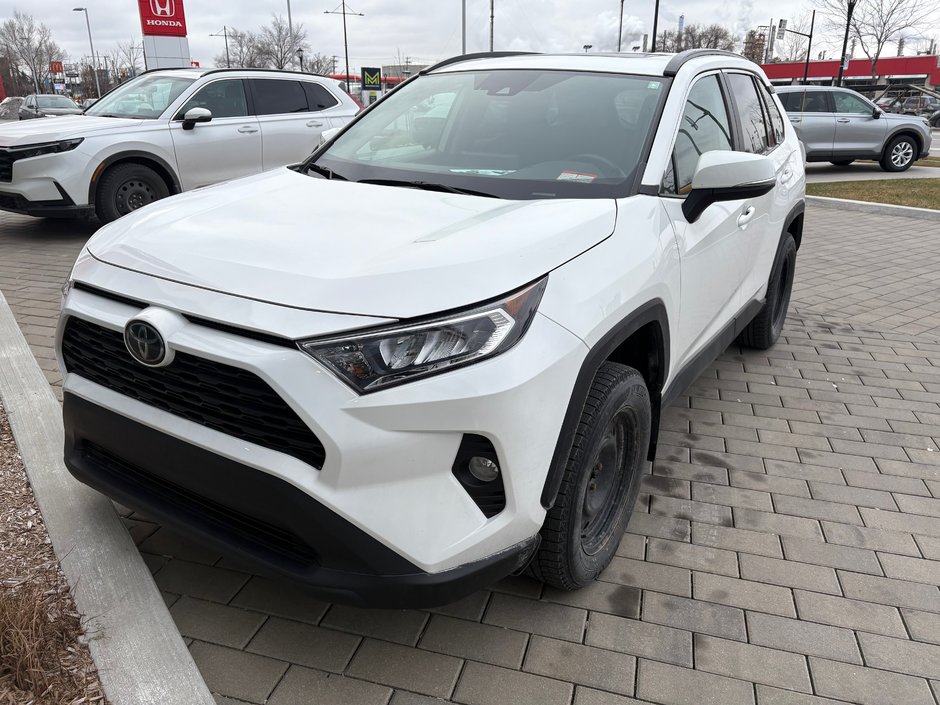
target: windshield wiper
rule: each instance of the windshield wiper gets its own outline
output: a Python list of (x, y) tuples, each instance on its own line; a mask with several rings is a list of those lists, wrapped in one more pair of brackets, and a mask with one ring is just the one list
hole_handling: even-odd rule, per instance
[(467, 195), (491, 198), (501, 198), (495, 194), (438, 183), (419, 181), (398, 180), (390, 179), (360, 179), (356, 183), (391, 186), (417, 188), (423, 190), (443, 192), (463, 195)]
[(306, 164), (305, 171), (313, 171), (330, 180), (337, 180), (346, 181), (347, 178), (326, 167), (314, 163)]

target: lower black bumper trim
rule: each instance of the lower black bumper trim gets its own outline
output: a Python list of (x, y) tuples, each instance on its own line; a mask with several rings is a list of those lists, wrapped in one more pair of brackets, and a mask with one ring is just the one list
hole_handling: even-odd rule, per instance
[(66, 392), (64, 396), (65, 464), (74, 477), (122, 503), (246, 563), (264, 573), (285, 576), (308, 586), (313, 593), (328, 600), (361, 606), (394, 608), (438, 606), (457, 600), (524, 567), (537, 546), (538, 535), (488, 558), (439, 573), (427, 573), (292, 485), (273, 476), (202, 449)]

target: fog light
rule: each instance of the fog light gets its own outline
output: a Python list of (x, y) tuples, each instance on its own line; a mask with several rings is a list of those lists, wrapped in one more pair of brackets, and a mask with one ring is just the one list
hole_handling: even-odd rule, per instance
[(491, 460), (487, 458), (479, 456), (475, 456), (470, 459), (468, 466), (471, 475), (475, 478), (483, 482), (491, 482), (497, 479), (499, 475), (499, 468), (497, 464)]

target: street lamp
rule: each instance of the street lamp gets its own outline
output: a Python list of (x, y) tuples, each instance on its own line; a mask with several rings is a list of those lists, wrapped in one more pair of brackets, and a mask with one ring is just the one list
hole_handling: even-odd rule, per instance
[(304, 63), (304, 51), (301, 47), (295, 53), (299, 59), (301, 72), (305, 72)]
[[(783, 19), (778, 27), (778, 39), (782, 40), (786, 33), (796, 34), (807, 38), (808, 42), (806, 54), (803, 85), (808, 84), (808, 76), (810, 61), (812, 42), (814, 32), (815, 18), (815, 10), (812, 11), (810, 30), (808, 34), (787, 28)], [(856, 0), (850, 0), (853, 2)]]
[(621, 0), (620, 5), (619, 25), (618, 42), (618, 48), (617, 50), (619, 54), (622, 49), (623, 18), (624, 8), (624, 4), (625, 0)]
[(588, 51), (594, 46), (591, 44), (585, 44), (584, 43), (583, 48), (586, 54)]
[(93, 44), (87, 7), (78, 7), (73, 9), (73, 11), (80, 12), (84, 12), (88, 34), (92, 57), (93, 68), (98, 98), (101, 99), (101, 93), (98, 73), (97, 60)]
[(227, 26), (223, 26), (223, 33), (215, 33), (208, 35), (214, 37), (223, 36), (225, 40), (226, 66), (226, 68), (231, 68), (228, 39), (227, 32)]
[(848, 62), (847, 49), (850, 30), (853, 13), (858, 0), (848, 0), (847, 5), (847, 17), (840, 63), (837, 80), (834, 85), (838, 86), (842, 86), (843, 82), (843, 73), (847, 66)]

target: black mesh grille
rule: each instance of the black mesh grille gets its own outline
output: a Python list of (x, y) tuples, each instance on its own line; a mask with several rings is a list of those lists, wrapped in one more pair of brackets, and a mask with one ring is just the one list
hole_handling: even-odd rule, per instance
[(270, 386), (251, 372), (178, 351), (171, 365), (161, 368), (149, 368), (136, 363), (127, 352), (122, 333), (73, 317), (67, 321), (63, 337), (62, 350), (66, 369), (98, 384), (157, 408), (243, 440), (293, 456), (317, 468), (323, 467), (324, 449), (318, 438)]
[(129, 484), (141, 489), (149, 495), (155, 496), (204, 522), (220, 528), (238, 541), (251, 546), (256, 546), (304, 566), (317, 564), (317, 556), (313, 549), (292, 532), (236, 510), (197, 494), (165, 479), (158, 477), (115, 456), (96, 444), (87, 441), (82, 444), (82, 454), (94, 463), (100, 470), (109, 474), (122, 483)]
[(12, 179), (13, 164), (17, 157), (13, 153), (0, 149), (0, 182), (10, 182)]

